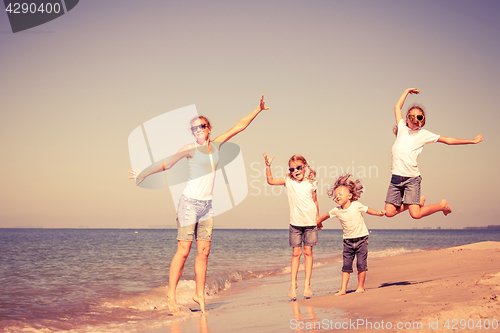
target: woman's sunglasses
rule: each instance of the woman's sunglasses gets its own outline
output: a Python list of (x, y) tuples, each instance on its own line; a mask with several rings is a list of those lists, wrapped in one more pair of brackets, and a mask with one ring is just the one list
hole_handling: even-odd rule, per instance
[(296, 167), (297, 168), (291, 167), (289, 169), (290, 173), (293, 173), (295, 170), (300, 171), (306, 166), (304, 165), (300, 165)]
[(193, 126), (191, 127), (191, 131), (194, 132), (198, 130), (199, 129), (203, 129), (203, 130), (209, 127), (208, 126), (207, 124), (199, 124), (201, 125)]
[(408, 117), (409, 118), (413, 117), (415, 119), (419, 121), (423, 121), (425, 118), (426, 117), (422, 114), (416, 115), (408, 114), (407, 118)]

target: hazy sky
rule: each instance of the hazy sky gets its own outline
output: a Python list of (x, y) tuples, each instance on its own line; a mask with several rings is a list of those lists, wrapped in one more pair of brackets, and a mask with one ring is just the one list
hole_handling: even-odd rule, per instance
[[(432, 204), (446, 197), (454, 211), (446, 218), (440, 213), (417, 221), (407, 214), (391, 218), (364, 217), (368, 228), (459, 227), (498, 224), (499, 153), (498, 106), (500, 67), (500, 1), (398, 1), (177, 1), (102, 0), (81, 2), (70, 12), (57, 19), (24, 32), (12, 34), (5, 11), (0, 12), (0, 146), (2, 183), (0, 193), (0, 227), (97, 228), (146, 228), (159, 225), (175, 225), (175, 208), (169, 190), (147, 190), (136, 187), (128, 177), (130, 166), (127, 139), (132, 130), (148, 120), (169, 111), (193, 104), (213, 122), (212, 138), (223, 133), (257, 106), (262, 93), (270, 110), (261, 113), (247, 130), (231, 140), (241, 147), (250, 189), (247, 198), (232, 210), (216, 217), (215, 226), (227, 228), (288, 228), (288, 203), (284, 190), (266, 185), (262, 151), (274, 157), (274, 172), (286, 168), (290, 155), (303, 154), (312, 166), (318, 168), (320, 214), (336, 206), (325, 194), (337, 173), (347, 170), (361, 178), (366, 189), (359, 201), (375, 209), (383, 209), (389, 179), (395, 103), (406, 88), (419, 87), (421, 95), (408, 97), (406, 105), (416, 101), (427, 107), (427, 129), (441, 135), (469, 139), (483, 133), (485, 142), (468, 146), (448, 146), (438, 143), (426, 146), (418, 162), (423, 177), (422, 192)], [(325, 226), (339, 228), (339, 220), (328, 220)]]

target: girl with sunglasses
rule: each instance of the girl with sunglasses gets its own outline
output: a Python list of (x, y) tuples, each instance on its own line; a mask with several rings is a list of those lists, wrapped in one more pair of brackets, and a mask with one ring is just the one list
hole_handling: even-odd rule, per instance
[(261, 111), (271, 109), (265, 106), (263, 94), (259, 106), (248, 115), (240, 120), (236, 125), (223, 134), (218, 136), (212, 142), (210, 135), (212, 128), (210, 123), (206, 117), (198, 116), (191, 120), (190, 127), (192, 133), (196, 141), (183, 147), (169, 160), (143, 173), (133, 170), (128, 172), (132, 174), (131, 179), (137, 179), (136, 185), (140, 184), (149, 175), (167, 170), (184, 158), (188, 159), (189, 171), (189, 179), (185, 190), (179, 201), (177, 212), (177, 238), (178, 242), (177, 250), (171, 262), (169, 276), (169, 282), (167, 296), (167, 305), (173, 316), (182, 314), (176, 302), (176, 289), (184, 268), (185, 262), (190, 252), (191, 246), (196, 237), (197, 255), (195, 261), (195, 268), (196, 290), (193, 300), (200, 305), (201, 311), (205, 314), (205, 286), (207, 266), (212, 236), (213, 222), (212, 196), (216, 170), (219, 160), (219, 148), (234, 136), (247, 128), (253, 120)]
[[(297, 277), (302, 251), (302, 243), (304, 246), (304, 264), (305, 268), (304, 297), (308, 298), (312, 296), (310, 285), (313, 263), (313, 254), (312, 247), (318, 244), (318, 230), (316, 225), (316, 221), (319, 215), (319, 208), (317, 198), (317, 182), (315, 179), (316, 172), (308, 166), (306, 159), (300, 155), (295, 155), (290, 158), (289, 163), (289, 173), (283, 178), (276, 179), (272, 177), (271, 164), (274, 157), (268, 158), (267, 153), (262, 153), (265, 159), (267, 180), (268, 184), (273, 185), (282, 185), (286, 186), (290, 211), (289, 244), (293, 248), (291, 264), (291, 285), (289, 294), (289, 298), (296, 301)], [(310, 170), (306, 178), (306, 170)]]
[(425, 124), (425, 112), (421, 106), (415, 105), (410, 106), (404, 119), (401, 110), (408, 94), (418, 94), (421, 92), (416, 88), (409, 88), (402, 94), (395, 107), (395, 114), (397, 126), (393, 129), (396, 136), (396, 140), (392, 148), (391, 180), (387, 194), (385, 209), (387, 217), (392, 217), (408, 209), (413, 218), (418, 219), (440, 211), (447, 215), (453, 211), (444, 198), (439, 204), (425, 205), (425, 197), (420, 195), (420, 190), (421, 178), (417, 163), (417, 159), (421, 152), (425, 144), (439, 142), (451, 145), (477, 144), (483, 140), (483, 136), (480, 134), (471, 140), (465, 140), (449, 137), (444, 137), (430, 132), (422, 128)]

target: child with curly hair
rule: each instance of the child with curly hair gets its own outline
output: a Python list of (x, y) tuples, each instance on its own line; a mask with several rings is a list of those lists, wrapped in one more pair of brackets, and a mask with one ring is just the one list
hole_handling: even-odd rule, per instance
[[(293, 155), (289, 160), (289, 169), (290, 173), (283, 178), (273, 178), (270, 166), (274, 157), (268, 158), (267, 154), (263, 153), (266, 165), (266, 173), (268, 184), (273, 185), (283, 185), (287, 188), (287, 192), (290, 210), (289, 243), (293, 250), (291, 264), (291, 284), (289, 296), (292, 301), (296, 300), (297, 276), (303, 247), (305, 272), (304, 291), (303, 295), (306, 299), (312, 296), (312, 292), (310, 288), (310, 283), (313, 265), (313, 254), (312, 247), (318, 244), (318, 235), (316, 221), (319, 215), (319, 208), (317, 198), (317, 182), (315, 179), (316, 172), (309, 166), (305, 158), (300, 155)], [(307, 177), (304, 173), (309, 170)]]
[(340, 220), (343, 231), (343, 260), (341, 289), (335, 296), (346, 295), (350, 275), (353, 271), (352, 265), (355, 256), (357, 260), (358, 284), (355, 294), (364, 292), (364, 282), (366, 277), (369, 233), (364, 221), (362, 213), (378, 216), (385, 216), (385, 210), (377, 211), (364, 205), (357, 201), (364, 190), (360, 180), (353, 181), (349, 179), (351, 175), (348, 174), (340, 176), (328, 192), (328, 196), (340, 205), (322, 216), (317, 220), (317, 224), (319, 231), (323, 226), (322, 222), (330, 218), (336, 217)]

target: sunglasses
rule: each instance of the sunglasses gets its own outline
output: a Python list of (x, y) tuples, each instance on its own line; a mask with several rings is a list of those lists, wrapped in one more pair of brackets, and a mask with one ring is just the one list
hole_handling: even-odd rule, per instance
[(419, 121), (423, 121), (425, 118), (426, 117), (422, 114), (416, 115), (408, 114), (408, 116), (406, 117), (410, 118), (412, 117)]
[(289, 169), (290, 173), (293, 173), (295, 170), (300, 171), (307, 166), (304, 165), (300, 165), (296, 167), (297, 168), (291, 167)]
[(199, 129), (203, 129), (203, 130), (209, 127), (207, 124), (199, 124), (201, 125), (193, 126), (191, 127), (191, 131), (194, 132), (198, 130)]

